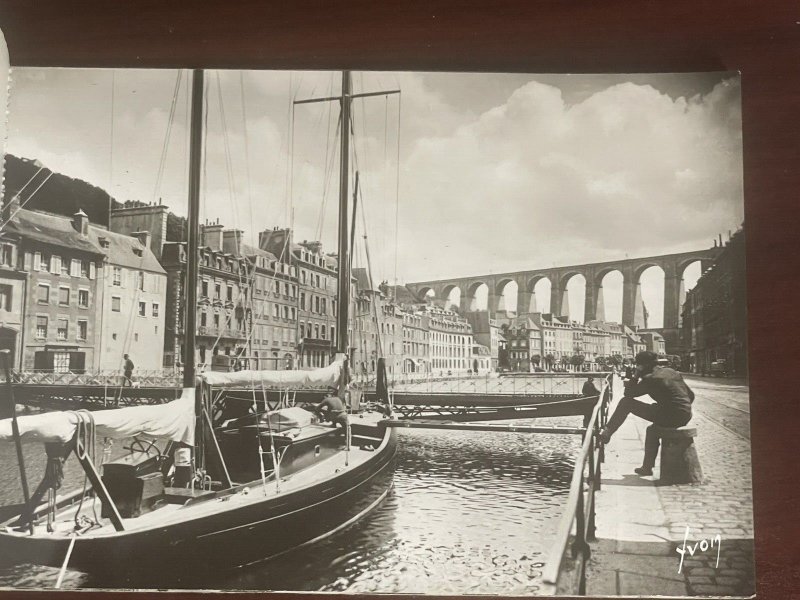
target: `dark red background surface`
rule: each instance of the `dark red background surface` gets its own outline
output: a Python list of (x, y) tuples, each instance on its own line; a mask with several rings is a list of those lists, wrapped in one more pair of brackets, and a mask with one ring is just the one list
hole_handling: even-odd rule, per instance
[(590, 2), (573, 0), (384, 2), (378, 1), (320, 1), (268, 2), (222, 0), (190, 2), (144, 0), (16, 1), (0, 0), (0, 27), (5, 33), (13, 66), (319, 68), (557, 72), (596, 72), (741, 70), (743, 78), (744, 174), (748, 273), (755, 526), (758, 597), (772, 599), (800, 597), (800, 500), (799, 371), (800, 233), (800, 2), (760, 1), (628, 2), (616, 0)]

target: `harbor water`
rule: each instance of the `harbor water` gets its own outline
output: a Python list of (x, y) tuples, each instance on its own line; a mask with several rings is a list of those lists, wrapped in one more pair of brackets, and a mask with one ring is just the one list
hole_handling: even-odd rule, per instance
[[(580, 439), (575, 435), (421, 430), (401, 430), (392, 489), (383, 502), (360, 522), (325, 540), (266, 562), (231, 572), (199, 573), (194, 580), (169, 581), (167, 571), (157, 587), (191, 589), (333, 591), (354, 593), (535, 594), (540, 589), (542, 569), (564, 504)], [(0, 588), (53, 588), (58, 574), (58, 569), (28, 565), (0, 569)], [(0, 452), (0, 505), (22, 501), (13, 444), (1, 443)], [(68, 571), (62, 588), (129, 587), (105, 578), (102, 583), (81, 572)], [(25, 450), (31, 488), (38, 483), (45, 461), (41, 445), (29, 445)], [(72, 458), (66, 467), (65, 489), (82, 485), (82, 470)], [(580, 417), (537, 419), (536, 425), (579, 425)]]

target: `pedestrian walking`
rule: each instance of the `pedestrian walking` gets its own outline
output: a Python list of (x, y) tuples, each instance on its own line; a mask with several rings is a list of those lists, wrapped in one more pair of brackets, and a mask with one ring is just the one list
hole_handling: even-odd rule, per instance
[(124, 381), (122, 385), (130, 387), (132, 386), (132, 375), (134, 368), (134, 364), (128, 354), (124, 354), (123, 358), (124, 360)]

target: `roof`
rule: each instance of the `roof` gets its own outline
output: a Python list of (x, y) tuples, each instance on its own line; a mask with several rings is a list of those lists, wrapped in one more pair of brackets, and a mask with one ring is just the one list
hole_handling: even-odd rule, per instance
[(27, 239), (50, 245), (59, 246), (98, 255), (105, 255), (104, 251), (88, 237), (83, 237), (74, 229), (71, 218), (53, 214), (23, 209), (19, 209), (11, 221), (6, 225), (5, 229), (15, 232)]
[[(109, 264), (145, 271), (163, 274), (167, 274), (149, 247), (142, 245), (137, 238), (127, 235), (110, 231), (90, 224), (88, 236), (107, 257)], [(100, 238), (105, 238), (109, 243), (108, 247), (103, 247), (100, 242)]]
[(366, 268), (361, 267), (353, 268), (352, 273), (356, 280), (359, 291), (369, 291), (374, 288), (371, 286)]
[(245, 256), (249, 257), (256, 256), (261, 256), (266, 258), (272, 261), (278, 261), (277, 257), (272, 253), (266, 250), (261, 249), (244, 243), (240, 243), (240, 253)]

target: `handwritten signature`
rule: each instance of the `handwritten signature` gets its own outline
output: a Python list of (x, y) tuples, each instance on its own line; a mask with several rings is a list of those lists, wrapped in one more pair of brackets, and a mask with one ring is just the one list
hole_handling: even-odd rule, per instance
[(695, 552), (705, 552), (712, 549), (716, 546), (717, 550), (717, 555), (716, 568), (719, 564), (721, 547), (721, 536), (718, 534), (712, 538), (708, 539), (703, 539), (693, 544), (688, 544), (688, 540), (690, 529), (687, 524), (685, 532), (683, 545), (675, 549), (681, 556), (678, 570), (678, 574), (682, 572), (682, 565), (687, 552), (690, 556), (694, 556)]

